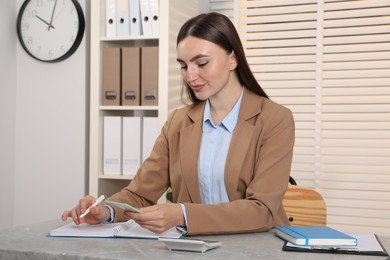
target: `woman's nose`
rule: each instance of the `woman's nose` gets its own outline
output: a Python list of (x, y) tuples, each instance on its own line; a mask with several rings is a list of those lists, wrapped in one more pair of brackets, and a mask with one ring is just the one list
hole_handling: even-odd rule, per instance
[(189, 66), (187, 69), (185, 77), (185, 80), (188, 82), (192, 82), (196, 80), (197, 78), (198, 77), (196, 68), (193, 67), (195, 66)]

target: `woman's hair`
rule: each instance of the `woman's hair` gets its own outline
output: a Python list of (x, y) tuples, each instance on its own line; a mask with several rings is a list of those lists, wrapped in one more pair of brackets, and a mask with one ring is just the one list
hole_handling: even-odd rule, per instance
[[(177, 38), (177, 45), (188, 36), (191, 36), (211, 42), (223, 48), (229, 54), (234, 52), (238, 63), (236, 69), (235, 69), (239, 80), (242, 85), (251, 91), (261, 96), (268, 98), (268, 97), (255, 78), (248, 64), (240, 38), (233, 24), (229, 18), (219, 13), (211, 12), (212, 13), (202, 14), (192, 18), (185, 23), (184, 23), (179, 32)], [(184, 83), (188, 98), (192, 103), (196, 103), (200, 102), (188, 84)], [(184, 98), (182, 94), (182, 98), (184, 102)]]

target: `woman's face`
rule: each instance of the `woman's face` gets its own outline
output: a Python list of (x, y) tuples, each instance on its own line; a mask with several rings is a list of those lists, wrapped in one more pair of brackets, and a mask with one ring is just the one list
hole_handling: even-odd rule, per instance
[(220, 94), (228, 90), (229, 86), (231, 83), (231, 75), (236, 67), (237, 65), (234, 53), (229, 54), (221, 47), (211, 42), (198, 38), (192, 36), (188, 36), (179, 43), (177, 47), (177, 59), (180, 64), (182, 76), (184, 80), (193, 91), (199, 100), (205, 100), (209, 98)]

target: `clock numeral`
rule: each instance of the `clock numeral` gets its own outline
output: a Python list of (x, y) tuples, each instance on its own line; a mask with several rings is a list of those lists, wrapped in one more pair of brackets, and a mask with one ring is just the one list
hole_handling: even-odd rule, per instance
[(41, 46), (38, 46), (36, 51), (36, 55), (38, 55), (39, 54), (41, 50)]
[(33, 37), (29, 36), (31, 37), (28, 37), (26, 42), (29, 44), (31, 44), (35, 41), (33, 41)]
[(75, 40), (74, 36), (73, 34), (70, 38), (70, 42), (72, 42), (72, 44)]
[(29, 18), (35, 18), (37, 14), (37, 12), (34, 8), (33, 10), (26, 10), (26, 11), (27, 18), (31, 19)]
[(48, 55), (51, 59), (53, 56), (53, 51), (51, 50), (48, 51)]
[(66, 51), (64, 46), (62, 45), (60, 48), (62, 54), (66, 53), (64, 52)]
[(30, 28), (30, 24), (29, 23), (25, 23), (22, 25), (22, 29), (24, 30), (28, 30)]
[(38, 7), (42, 7), (43, 5), (43, 0), (36, 0), (36, 6)]
[(72, 14), (72, 16), (75, 12), (75, 7), (73, 6), (71, 7), (70, 8), (70, 14)]

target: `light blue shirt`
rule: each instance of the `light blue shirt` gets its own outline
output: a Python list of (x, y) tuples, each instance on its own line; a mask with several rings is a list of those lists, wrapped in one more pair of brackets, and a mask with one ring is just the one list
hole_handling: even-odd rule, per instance
[[(220, 122), (214, 125), (211, 118), (209, 99), (206, 102), (203, 118), (202, 136), (201, 145), (198, 163), (198, 171), (199, 187), (202, 203), (207, 204), (215, 204), (229, 201), (227, 194), (224, 178), (226, 160), (232, 136), (238, 120), (239, 111), (241, 106), (243, 94), (243, 88), (241, 94), (241, 95), (232, 109), (226, 117)], [(188, 226), (185, 204), (180, 203), (184, 216), (186, 226), (177, 228), (185, 233)]]
[(206, 102), (203, 118), (202, 136), (201, 145), (198, 163), (198, 169), (199, 187), (202, 203), (207, 204), (213, 204), (225, 202), (229, 202), (224, 180), (225, 176), (225, 168), (226, 160), (232, 136), (238, 120), (239, 111), (241, 106), (243, 90), (238, 100), (230, 112), (222, 121), (215, 124), (212, 122), (210, 110), (210, 104), (208, 100)]

